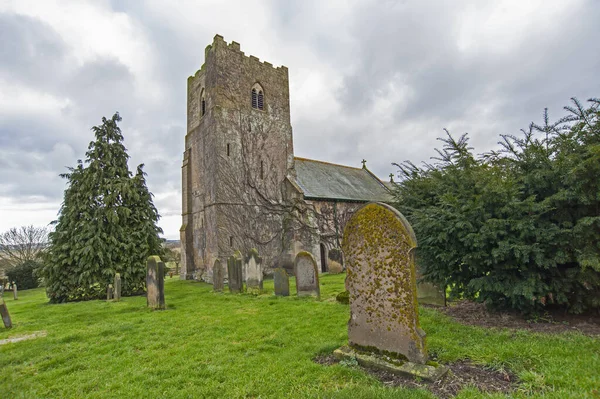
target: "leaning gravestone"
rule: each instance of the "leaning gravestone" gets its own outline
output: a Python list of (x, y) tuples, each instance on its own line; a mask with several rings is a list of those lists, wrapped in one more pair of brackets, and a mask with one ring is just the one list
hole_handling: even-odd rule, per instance
[(257, 249), (252, 249), (248, 255), (245, 260), (246, 287), (248, 291), (261, 291), (263, 288), (262, 260), (259, 256)]
[(147, 275), (146, 279), (147, 291), (147, 306), (156, 309), (165, 309), (164, 284), (164, 274), (165, 266), (159, 256), (149, 256), (147, 260)]
[(0, 315), (3, 321), (5, 328), (12, 328), (12, 324), (9, 312), (5, 303), (3, 297), (0, 296)]
[(320, 294), (319, 280), (317, 264), (312, 254), (306, 251), (301, 251), (296, 256), (294, 264), (294, 273), (296, 278), (297, 296), (306, 296), (313, 295), (319, 298)]
[(120, 301), (121, 297), (122, 286), (121, 277), (119, 273), (116, 273), (115, 275), (113, 288), (114, 290), (114, 300), (116, 301)]
[(349, 292), (351, 316), (348, 325), (348, 335), (350, 346), (356, 348), (374, 348), (377, 352), (389, 354), (421, 365), (427, 362), (427, 354), (425, 344), (425, 332), (420, 328), (418, 314), (414, 249), (417, 245), (416, 238), (410, 225), (401, 213), (388, 205), (377, 203), (372, 203), (363, 207), (354, 214), (345, 227), (343, 241), (343, 249), (347, 269), (346, 286)]
[(276, 296), (289, 296), (290, 294), (289, 281), (289, 277), (285, 269), (281, 268), (276, 268), (274, 271), (274, 290)]
[(242, 263), (240, 251), (236, 251), (236, 253), (228, 258), (227, 264), (228, 272), (228, 281), (229, 291), (232, 293), (241, 293), (243, 289)]
[(214, 261), (213, 270), (213, 291), (218, 292), (222, 292), (224, 287), (224, 273), (223, 268), (220, 261), (218, 259)]

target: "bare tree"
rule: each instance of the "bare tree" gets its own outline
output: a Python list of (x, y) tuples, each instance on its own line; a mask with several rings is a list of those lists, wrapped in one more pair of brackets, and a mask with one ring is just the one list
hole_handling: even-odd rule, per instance
[(36, 227), (32, 225), (28, 226), (22, 226), (18, 228), (14, 227), (5, 232), (0, 235), (0, 260), (4, 265), (13, 266), (29, 261), (34, 261), (39, 260), (47, 244), (48, 238), (48, 230), (43, 227)]

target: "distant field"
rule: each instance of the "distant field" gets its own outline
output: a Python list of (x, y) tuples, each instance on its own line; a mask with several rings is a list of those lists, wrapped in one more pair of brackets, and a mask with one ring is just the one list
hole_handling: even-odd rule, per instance
[[(347, 342), (348, 306), (336, 303), (333, 296), (343, 290), (344, 275), (324, 275), (322, 279), (323, 300), (273, 297), (272, 281), (265, 281), (266, 294), (259, 296), (213, 293), (209, 284), (171, 279), (166, 280), (166, 311), (149, 311), (143, 297), (124, 298), (119, 304), (96, 301), (48, 306), (42, 289), (23, 291), (18, 301), (6, 298), (15, 326), (11, 331), (0, 329), (0, 340), (43, 330), (47, 331), (47, 337), (0, 346), (0, 397), (7, 398), (299, 398), (433, 398), (428, 391), (394, 388), (388, 388), (359, 369), (340, 365), (322, 366), (311, 361), (316, 355), (329, 352)], [(495, 368), (511, 368), (523, 383), (513, 397), (559, 398), (595, 398), (593, 391), (600, 386), (600, 340), (575, 333), (544, 335), (524, 331), (492, 330), (458, 324), (433, 309), (421, 308), (421, 323), (428, 335), (428, 348), (444, 363), (464, 358)], [(483, 395), (473, 388), (460, 393), (459, 398), (479, 398)]]

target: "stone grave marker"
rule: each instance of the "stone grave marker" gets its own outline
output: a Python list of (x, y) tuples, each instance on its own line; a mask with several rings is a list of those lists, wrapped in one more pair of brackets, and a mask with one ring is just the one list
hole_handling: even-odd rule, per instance
[(13, 280), (13, 296), (14, 300), (18, 300), (18, 296), (17, 285)]
[(246, 286), (247, 291), (261, 291), (263, 288), (262, 260), (259, 256), (257, 249), (252, 249), (249, 253), (245, 260), (245, 264)]
[(319, 280), (317, 264), (312, 254), (306, 251), (301, 251), (296, 256), (294, 264), (294, 273), (296, 278), (297, 296), (308, 296), (313, 295), (319, 298), (320, 294)]
[(120, 273), (116, 273), (115, 275), (113, 288), (114, 290), (114, 300), (116, 301), (120, 301), (121, 297), (122, 285)]
[(107, 301), (111, 301), (113, 298), (114, 291), (113, 289), (113, 285), (111, 284), (110, 283), (107, 287)]
[(224, 271), (220, 261), (218, 259), (214, 261), (213, 272), (213, 291), (218, 292), (222, 292), (224, 287)]
[(228, 272), (228, 281), (229, 291), (232, 293), (241, 293), (243, 290), (242, 262), (240, 251), (236, 251), (236, 253), (228, 258), (227, 264)]
[(276, 268), (274, 271), (274, 287), (275, 295), (280, 296), (289, 296), (290, 294), (289, 280), (289, 276), (284, 268)]
[(417, 245), (416, 238), (410, 225), (401, 213), (386, 204), (372, 203), (363, 207), (354, 214), (345, 227), (342, 246), (345, 257), (347, 271), (346, 286), (349, 292), (351, 317), (348, 323), (348, 334), (350, 346), (356, 348), (372, 348), (381, 353), (387, 353), (422, 365), (428, 360), (425, 344), (425, 332), (420, 328), (418, 314), (414, 249)]
[(156, 309), (165, 309), (164, 284), (164, 274), (165, 266), (160, 257), (155, 255), (156, 256), (149, 256), (147, 260), (147, 275), (146, 279), (147, 289), (147, 306)]
[(0, 296), (0, 315), (2, 318), (5, 328), (12, 328), (12, 322), (6, 305), (4, 301), (3, 297)]

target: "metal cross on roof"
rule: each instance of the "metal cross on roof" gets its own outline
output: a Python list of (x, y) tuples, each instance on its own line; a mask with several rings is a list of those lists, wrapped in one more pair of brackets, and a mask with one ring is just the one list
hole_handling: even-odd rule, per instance
[(366, 162), (368, 162), (364, 159), (361, 161), (363, 166), (361, 167), (366, 168)]

